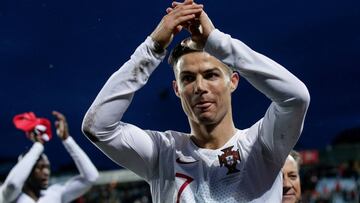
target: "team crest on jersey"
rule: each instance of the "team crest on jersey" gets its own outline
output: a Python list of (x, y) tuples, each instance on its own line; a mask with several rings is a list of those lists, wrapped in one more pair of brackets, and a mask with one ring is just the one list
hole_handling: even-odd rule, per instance
[(220, 150), (224, 152), (222, 155), (219, 156), (218, 154), (219, 164), (220, 162), (220, 167), (225, 166), (228, 170), (227, 175), (230, 174), (235, 173), (240, 171), (236, 168), (237, 165), (241, 160), (239, 152), (239, 150), (232, 150), (233, 146)]

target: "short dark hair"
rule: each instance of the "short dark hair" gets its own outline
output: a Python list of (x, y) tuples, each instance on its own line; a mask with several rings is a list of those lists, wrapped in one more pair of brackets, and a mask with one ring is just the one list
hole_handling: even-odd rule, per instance
[(290, 155), (292, 157), (293, 157), (297, 165), (299, 170), (300, 170), (300, 167), (302, 163), (302, 159), (299, 152), (295, 151), (296, 150), (291, 150)]
[[(205, 52), (201, 44), (199, 47), (195, 47), (199, 45), (197, 44), (192, 41), (191, 40), (190, 36), (189, 38), (186, 38), (176, 45), (171, 51), (169, 55), (168, 60), (169, 65), (171, 65), (174, 71), (175, 73), (175, 71), (174, 67), (177, 62), (182, 56), (190, 53), (199, 52)], [(222, 62), (228, 69), (229, 70), (228, 73), (230, 74), (238, 71), (235, 70), (230, 66), (229, 65)], [(194, 46), (189, 46), (190, 44)]]
[(188, 46), (189, 45), (185, 42), (190, 40), (190, 38), (186, 38), (176, 45), (171, 51), (168, 58), (168, 63), (173, 67), (179, 59), (180, 57), (186, 54), (196, 52), (203, 52), (203, 49), (199, 49)]

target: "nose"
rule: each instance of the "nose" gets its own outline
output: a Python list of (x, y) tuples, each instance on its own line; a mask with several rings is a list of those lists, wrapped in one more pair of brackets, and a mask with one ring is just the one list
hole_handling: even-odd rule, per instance
[(291, 188), (292, 187), (291, 180), (290, 182), (289, 178), (285, 178), (287, 177), (283, 178), (283, 187), (286, 188)]
[(50, 175), (50, 169), (48, 168), (44, 168), (42, 172), (44, 173), (42, 174), (46, 177), (49, 177)]
[(197, 94), (201, 94), (205, 92), (206, 92), (206, 87), (205, 87), (206, 85), (204, 80), (205, 79), (200, 76), (199, 75), (196, 79), (196, 81), (194, 83), (194, 93)]

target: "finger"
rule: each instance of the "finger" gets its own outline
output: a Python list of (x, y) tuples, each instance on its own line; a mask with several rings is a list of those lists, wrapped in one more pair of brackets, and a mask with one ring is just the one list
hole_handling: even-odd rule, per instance
[(167, 8), (166, 11), (168, 14), (174, 10), (175, 9), (169, 8)]
[(191, 19), (195, 19), (196, 15), (194, 14), (189, 14), (185, 15), (177, 16), (177, 17), (173, 19), (173, 23), (175, 24), (175, 27), (179, 25), (183, 25), (188, 21), (193, 20)]
[(42, 138), (40, 134), (35, 136), (35, 141), (41, 142), (42, 144)]
[(55, 121), (55, 127), (58, 128), (59, 128), (59, 121)]
[(64, 126), (63, 122), (59, 122), (58, 124), (58, 128), (57, 126), (56, 132), (58, 136), (62, 136), (64, 132)]
[(184, 3), (185, 4), (191, 4), (195, 2), (192, 0), (185, 0)]
[(31, 132), (26, 132), (27, 137), (31, 140), (34, 141), (35, 139), (34, 138), (34, 134)]
[(174, 34), (175, 34), (179, 33), (182, 29), (184, 27), (181, 25), (177, 25), (179, 26), (176, 26), (174, 30)]
[(173, 1), (175, 2), (171, 2), (173, 3), (171, 4), (173, 8), (177, 7), (179, 5), (183, 5), (183, 3), (177, 2)]
[(59, 122), (59, 127), (62, 131), (64, 128), (64, 124), (65, 126), (64, 122)]
[(175, 15), (173, 19), (173, 23), (175, 23), (175, 25), (181, 25), (187, 28), (189, 25), (191, 20), (197, 19), (196, 18), (196, 13), (200, 12), (200, 11), (196, 9), (194, 10), (190, 10), (184, 11), (180, 13), (176, 14)]
[(168, 15), (176, 17), (183, 16), (193, 14), (197, 14), (197, 15), (203, 11), (201, 7), (199, 8), (193, 8), (185, 9), (175, 10)]
[(52, 111), (52, 113), (56, 118), (58, 120), (66, 120), (64, 115), (61, 113), (57, 111)]
[(182, 9), (197, 8), (202, 8), (204, 7), (203, 4), (180, 4), (172, 8), (173, 9), (177, 10), (178, 9)]
[(197, 4), (193, 2), (195, 1), (189, 0), (185, 0), (184, 2), (180, 2), (174, 1), (172, 3), (172, 7), (174, 7), (174, 8), (180, 5), (186, 5)]

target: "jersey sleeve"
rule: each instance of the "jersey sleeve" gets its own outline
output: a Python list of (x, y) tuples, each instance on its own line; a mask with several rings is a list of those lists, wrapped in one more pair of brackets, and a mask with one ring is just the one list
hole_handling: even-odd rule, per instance
[(75, 199), (84, 194), (95, 182), (98, 179), (99, 175), (98, 171), (89, 158), (81, 148), (75, 142), (72, 137), (68, 137), (63, 143), (66, 149), (74, 161), (76, 166), (80, 173), (81, 174), (70, 179), (64, 184), (62, 192), (62, 198), (63, 202), (70, 202)]
[(233, 38), (229, 35), (223, 33), (218, 30), (214, 30), (210, 35), (206, 44), (205, 50), (225, 63), (236, 71), (256, 88), (272, 101), (263, 118), (259, 121), (259, 125), (252, 126), (257, 127), (259, 137), (264, 147), (264, 155), (271, 160), (278, 164), (283, 164), (287, 156), (296, 143), (301, 133), (307, 109), (310, 101), (310, 97), (306, 86), (296, 77), (282, 66), (265, 56), (253, 50), (242, 42)]
[(166, 52), (160, 54), (155, 52), (154, 43), (149, 36), (135, 51), (130, 58), (120, 69), (113, 73), (99, 93), (84, 117), (82, 128), (85, 135), (99, 148), (109, 157), (118, 164), (131, 170), (145, 179), (149, 179), (153, 168), (157, 159), (158, 148), (153, 132), (145, 131), (134, 125), (123, 122), (122, 119), (124, 113), (130, 104), (135, 92), (146, 84), (151, 74), (165, 57)]
[(1, 187), (0, 192), (0, 199), (2, 198), (4, 203), (5, 202), (11, 202), (13, 201), (21, 194), (23, 186), (25, 182), (29, 176), (33, 168), (40, 156), (44, 149), (43, 145), (37, 142), (35, 142), (31, 148), (25, 155), (12, 169)]

